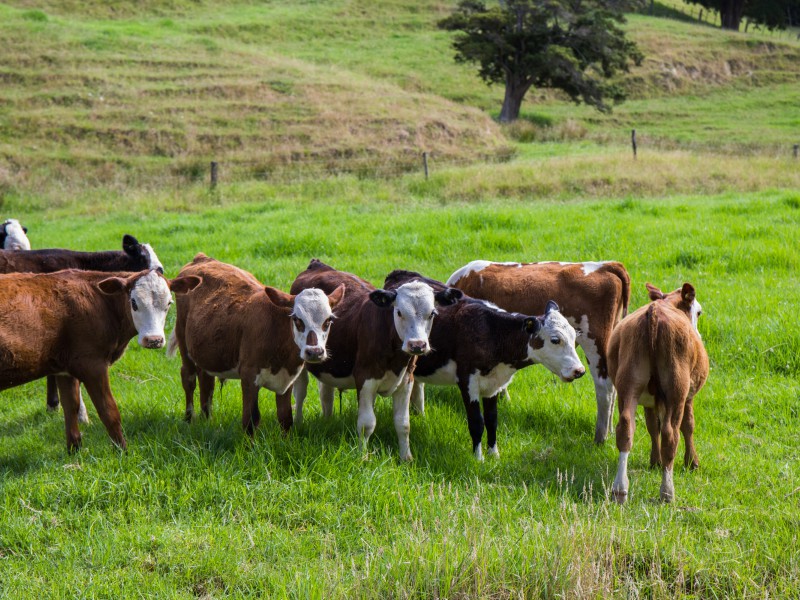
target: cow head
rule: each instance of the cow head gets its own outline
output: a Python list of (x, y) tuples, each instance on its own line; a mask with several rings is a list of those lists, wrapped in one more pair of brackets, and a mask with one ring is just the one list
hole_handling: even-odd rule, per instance
[(585, 369), (578, 356), (575, 349), (576, 331), (559, 311), (558, 305), (552, 300), (548, 302), (544, 316), (526, 318), (524, 322), (525, 331), (530, 335), (528, 345), (528, 358), (534, 362), (542, 364), (552, 372), (560, 377), (563, 382), (570, 382), (585, 375)]
[(149, 244), (140, 244), (136, 238), (128, 234), (123, 235), (122, 245), (123, 251), (138, 265), (144, 270), (155, 270), (163, 275), (164, 272), (163, 266), (152, 248)]
[(162, 348), (165, 342), (164, 327), (168, 310), (172, 302), (170, 289), (177, 294), (186, 293), (201, 283), (202, 279), (192, 275), (179, 277), (170, 281), (157, 271), (151, 270), (133, 275), (127, 278), (110, 277), (99, 282), (98, 287), (103, 294), (110, 295), (126, 294), (128, 298), (131, 318), (138, 335), (138, 343), (144, 348)]
[(312, 363), (318, 363), (327, 359), (326, 343), (334, 315), (332, 311), (343, 299), (346, 285), (342, 284), (334, 290), (331, 294), (326, 296), (322, 290), (315, 288), (308, 288), (293, 296), (271, 287), (265, 287), (265, 291), (271, 302), (285, 311), (292, 321), (292, 330), (295, 342), (300, 350), (300, 359)]
[(31, 250), (30, 243), (26, 235), (28, 229), (22, 226), (17, 219), (7, 219), (0, 227), (0, 249), (16, 251)]
[(696, 295), (695, 288), (689, 283), (684, 283), (682, 287), (669, 293), (665, 294), (658, 288), (646, 282), (646, 286), (651, 300), (664, 300), (685, 314), (690, 320), (695, 330), (698, 331), (698, 323), (699, 317), (702, 313), (702, 307), (696, 299)]
[(393, 308), (395, 328), (402, 342), (402, 351), (412, 355), (421, 355), (429, 353), (431, 349), (428, 339), (436, 311), (435, 307), (455, 304), (464, 295), (461, 291), (454, 288), (449, 288), (436, 292), (428, 284), (418, 281), (413, 281), (402, 285), (395, 290), (375, 290), (370, 293), (370, 300), (377, 305), (384, 308)]

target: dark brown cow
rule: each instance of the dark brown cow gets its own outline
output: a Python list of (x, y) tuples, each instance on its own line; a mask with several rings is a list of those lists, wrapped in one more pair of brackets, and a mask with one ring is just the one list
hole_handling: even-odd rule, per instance
[[(81, 252), (64, 249), (49, 249), (29, 250), (30, 246), (24, 251), (0, 251), (0, 273), (49, 273), (67, 269), (76, 269), (107, 272), (139, 272), (144, 270), (153, 269), (163, 273), (163, 266), (149, 244), (140, 244), (135, 237), (127, 234), (122, 237), (122, 251)], [(54, 411), (58, 409), (59, 401), (55, 378), (47, 377), (47, 410)], [(88, 423), (88, 416), (81, 397), (79, 413), (79, 421)], [(19, 231), (12, 225), (10, 231), (16, 232), (15, 238), (20, 240)], [(10, 219), (3, 228), (9, 230)]]
[(614, 326), (626, 315), (630, 296), (630, 279), (623, 265), (618, 262), (561, 263), (557, 262), (523, 263), (494, 263), (486, 261), (473, 261), (452, 274), (446, 283), (462, 290), (470, 296), (487, 300), (506, 310), (528, 314), (542, 314), (549, 300), (554, 300), (559, 306), (561, 312), (578, 332), (577, 341), (585, 353), (594, 382), (597, 405), (595, 443), (602, 443), (608, 435), (615, 396), (613, 385), (608, 376), (606, 346)]
[(344, 287), (340, 286), (327, 296), (317, 289), (307, 289), (294, 297), (270, 286), (265, 287), (251, 274), (234, 266), (223, 263), (199, 253), (180, 273), (181, 277), (192, 275), (202, 278), (204, 284), (191, 293), (178, 298), (176, 325), (169, 342), (168, 355), (172, 355), (180, 348), (182, 363), (181, 376), (186, 398), (186, 419), (190, 421), (194, 413), (194, 390), (199, 379), (201, 409), (206, 416), (210, 415), (215, 378), (241, 380), (243, 408), (242, 422), (245, 430), (252, 436), (261, 419), (258, 403), (259, 388), (263, 387), (275, 392), (278, 421), (285, 432), (292, 426), (291, 387), (304, 365), (304, 361), (317, 362), (327, 359), (326, 342), (332, 318), (332, 309), (343, 299)]
[(154, 270), (133, 274), (68, 270), (50, 274), (0, 274), (0, 390), (20, 385), (48, 375), (55, 375), (64, 408), (67, 448), (72, 451), (80, 446), (81, 438), (77, 418), (80, 382), (84, 384), (112, 440), (122, 448), (126, 447), (117, 406), (110, 390), (108, 368), (122, 356), (131, 338), (138, 333), (139, 344), (147, 348), (161, 348), (164, 344), (163, 327), (171, 300), (170, 289), (181, 295), (200, 283), (196, 277), (178, 278), (170, 282)]
[(609, 372), (619, 394), (619, 419), (616, 431), (619, 461), (617, 474), (612, 487), (612, 494), (617, 502), (624, 503), (628, 496), (627, 460), (633, 441), (637, 403), (644, 405), (647, 427), (652, 440), (650, 466), (660, 465), (663, 469), (660, 496), (663, 501), (670, 502), (674, 499), (673, 466), (680, 435), (684, 436), (685, 450), (684, 462), (686, 467), (697, 468), (699, 464), (693, 441), (694, 423), (693, 398), (705, 383), (709, 369), (708, 357), (697, 329), (697, 320), (702, 310), (695, 298), (695, 290), (691, 284), (686, 283), (679, 289), (665, 295), (656, 287), (646, 284), (652, 303), (639, 309), (622, 321), (612, 334), (608, 348)]
[[(332, 414), (333, 389), (356, 389), (359, 404), (357, 427), (362, 450), (376, 427), (374, 408), (375, 395), (392, 395), (394, 422), (398, 437), (400, 458), (404, 460), (412, 460), (409, 444), (410, 421), (409, 401), (415, 357), (430, 352), (429, 336), (436, 310), (434, 305), (449, 305), (458, 301), (463, 293), (450, 287), (436, 293), (428, 284), (420, 282), (405, 283), (394, 290), (377, 289), (366, 281), (352, 274), (338, 271), (314, 258), (305, 271), (299, 274), (290, 289), (293, 294), (313, 286), (329, 293), (344, 283), (347, 291), (338, 311), (329, 337), (330, 359), (321, 363), (307, 365), (307, 369), (318, 379), (324, 416)], [(304, 370), (295, 385), (296, 417), (300, 422), (308, 380)]]

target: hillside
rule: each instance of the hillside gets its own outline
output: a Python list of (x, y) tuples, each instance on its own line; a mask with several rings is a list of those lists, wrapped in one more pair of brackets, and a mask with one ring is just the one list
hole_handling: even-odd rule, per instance
[(185, 182), (205, 177), (209, 160), (221, 161), (227, 178), (305, 177), (334, 172), (392, 175), (419, 168), (423, 150), (439, 163), (460, 164), (499, 160), (529, 152), (517, 141), (588, 141), (605, 145), (626, 144), (631, 127), (639, 129), (641, 141), (666, 149), (697, 148), (713, 152), (782, 153), (796, 139), (800, 99), (800, 43), (773, 41), (764, 36), (726, 33), (704, 25), (633, 15), (628, 28), (648, 58), (626, 78), (632, 98), (608, 116), (561, 101), (553, 93), (533, 91), (523, 107), (523, 124), (503, 130), (491, 118), (499, 109), (502, 89), (486, 87), (469, 67), (453, 63), (448, 36), (435, 28), (436, 20), (447, 13), (454, 2), (338, 0), (324, 3), (287, 1), (229, 3), (181, 0), (122, 2), (24, 0), (0, 6), (0, 189), (37, 189), (51, 184), (158, 185), (166, 181)]

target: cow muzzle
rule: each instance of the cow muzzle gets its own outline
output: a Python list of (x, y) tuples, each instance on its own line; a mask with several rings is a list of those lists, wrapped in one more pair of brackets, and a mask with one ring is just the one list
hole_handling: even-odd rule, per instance
[(164, 346), (165, 342), (164, 336), (160, 335), (152, 335), (148, 336), (144, 336), (141, 340), (140, 345), (145, 348), (152, 349), (156, 349), (160, 348)]
[(429, 350), (429, 346), (427, 340), (412, 340), (407, 342), (407, 348), (404, 350), (409, 354), (416, 356), (427, 354)]
[(318, 363), (323, 361), (326, 357), (326, 350), (322, 347), (317, 346), (315, 347), (306, 347), (303, 353), (305, 361), (312, 363)]
[(562, 374), (561, 377), (563, 381), (568, 383), (580, 378), (585, 375), (586, 369), (582, 366), (574, 368), (571, 372), (566, 375)]

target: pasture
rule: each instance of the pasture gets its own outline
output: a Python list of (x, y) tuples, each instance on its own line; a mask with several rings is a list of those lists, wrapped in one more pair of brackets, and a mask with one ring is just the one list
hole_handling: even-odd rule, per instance
[(389, 597), (789, 597), (800, 587), (800, 479), (797, 422), (800, 405), (800, 337), (796, 326), (800, 231), (800, 197), (795, 191), (770, 191), (651, 199), (626, 197), (533, 203), (483, 194), (479, 203), (452, 200), (444, 183), (413, 176), (392, 184), (346, 178), (279, 188), (256, 183), (225, 186), (209, 197), (200, 187), (171, 191), (171, 202), (142, 204), (134, 195), (78, 207), (77, 198), (47, 212), (20, 200), (9, 207), (28, 228), (33, 247), (116, 248), (125, 231), (153, 244), (170, 277), (199, 250), (249, 270), (266, 283), (285, 289), (313, 256), (379, 284), (393, 267), (411, 268), (441, 280), (473, 258), (544, 260), (618, 259), (632, 276), (632, 308), (644, 304), (646, 280), (668, 290), (692, 281), (705, 310), (699, 324), (711, 361), (710, 379), (695, 401), (699, 471), (675, 470), (676, 501), (670, 506), (657, 502), (660, 473), (648, 469), (649, 441), (640, 408), (630, 463), (631, 499), (622, 509), (609, 498), (617, 455), (612, 438), (599, 448), (593, 444), (595, 404), (590, 378), (562, 385), (541, 366), (528, 367), (517, 376), (499, 410), (499, 460), (474, 461), (463, 406), (457, 389), (428, 387), (426, 414), (411, 417), (412, 464), (399, 462), (389, 399), (376, 401), (378, 425), (365, 458), (357, 449), (355, 398), (347, 392), (330, 420), (322, 419), (313, 383), (303, 425), (283, 438), (274, 415), (274, 395), (261, 391), (262, 424), (252, 444), (240, 428), (241, 396), (236, 381), (216, 390), (213, 417), (184, 423), (179, 360), (133, 345), (110, 372), (130, 450), (123, 454), (114, 448), (90, 405), (83, 450), (71, 456), (65, 453), (62, 415), (45, 413), (43, 381), (3, 392), (0, 416), (0, 593), (7, 597)]

